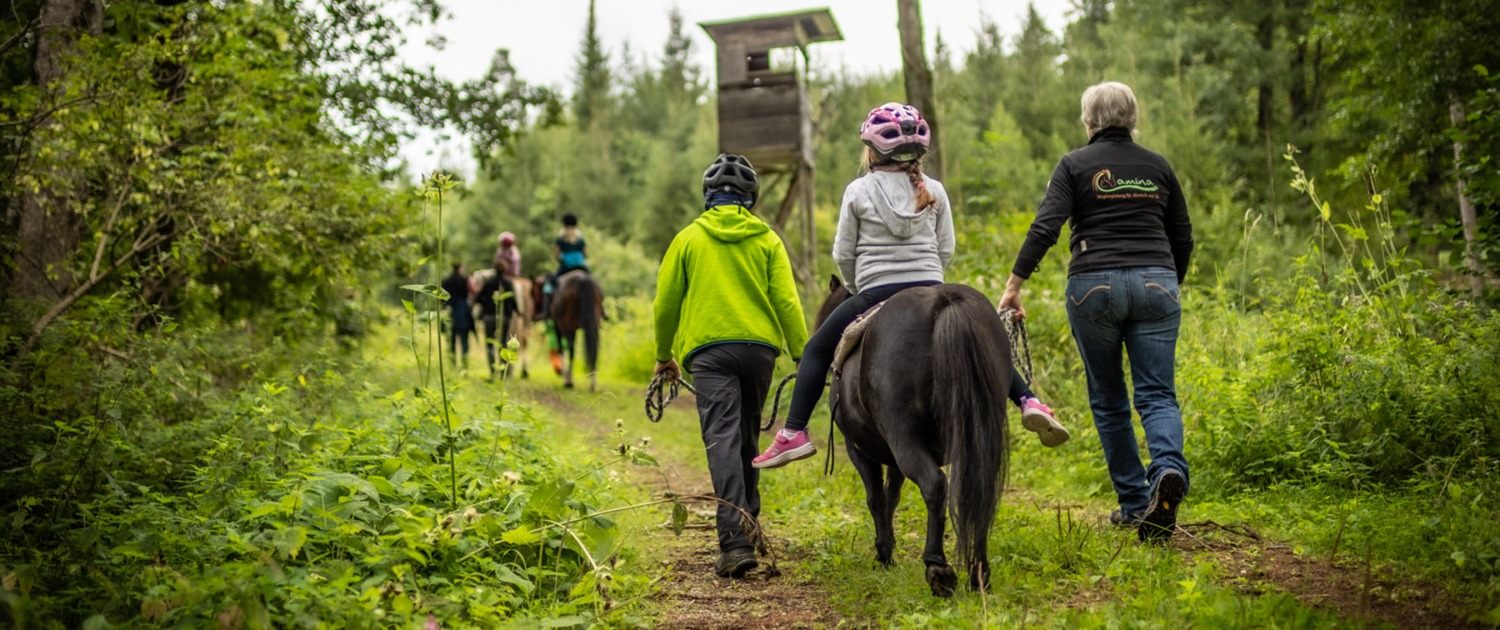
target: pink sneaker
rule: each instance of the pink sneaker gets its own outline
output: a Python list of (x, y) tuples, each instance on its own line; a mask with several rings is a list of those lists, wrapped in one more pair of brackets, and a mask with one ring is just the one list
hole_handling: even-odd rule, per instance
[(1069, 433), (1056, 419), (1050, 408), (1035, 398), (1027, 398), (1022, 401), (1022, 424), (1025, 429), (1037, 433), (1043, 446), (1050, 448), (1056, 447), (1068, 441), (1071, 437)]
[(816, 446), (808, 437), (806, 431), (797, 431), (792, 438), (786, 438), (778, 431), (773, 442), (763, 453), (752, 460), (752, 467), (759, 469), (779, 467), (791, 462), (809, 457), (816, 453)]

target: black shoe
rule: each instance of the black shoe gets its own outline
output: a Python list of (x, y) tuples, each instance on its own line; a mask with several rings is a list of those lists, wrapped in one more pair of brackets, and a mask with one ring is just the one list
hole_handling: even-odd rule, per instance
[(1186, 492), (1186, 483), (1181, 473), (1174, 470), (1167, 470), (1158, 477), (1146, 514), (1142, 517), (1138, 529), (1138, 538), (1144, 542), (1164, 542), (1171, 537), (1175, 529), (1179, 504)]
[(1122, 510), (1116, 509), (1109, 514), (1109, 524), (1120, 527), (1136, 527), (1141, 521), (1140, 515), (1134, 515), (1126, 516)]
[(714, 566), (715, 573), (721, 577), (740, 578), (759, 565), (752, 547), (738, 547), (721, 553)]

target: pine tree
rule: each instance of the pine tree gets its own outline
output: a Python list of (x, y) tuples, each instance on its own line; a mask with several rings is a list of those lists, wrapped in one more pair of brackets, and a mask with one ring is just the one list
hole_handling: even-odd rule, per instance
[(575, 118), (581, 128), (586, 128), (592, 124), (594, 120), (607, 112), (610, 104), (611, 80), (609, 68), (609, 58), (603, 47), (598, 34), (595, 4), (595, 0), (590, 0), (588, 18), (583, 43), (583, 47), (578, 61), (577, 84), (573, 102)]

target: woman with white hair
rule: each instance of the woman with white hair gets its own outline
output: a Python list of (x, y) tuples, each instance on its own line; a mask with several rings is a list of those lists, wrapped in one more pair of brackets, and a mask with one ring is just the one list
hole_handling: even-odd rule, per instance
[[(1063, 157), (1057, 165), (1013, 268), (999, 306), (1013, 308), (1024, 318), (1019, 290), (1057, 240), (1062, 224), (1068, 221), (1071, 231), (1066, 310), (1087, 376), (1091, 410), (1120, 508), (1109, 517), (1115, 525), (1136, 525), (1142, 541), (1167, 540), (1174, 530), (1180, 501), (1188, 491), (1188, 466), (1183, 454), (1183, 423), (1175, 392), (1175, 349), (1181, 318), (1179, 283), (1184, 279), (1193, 245), (1192, 231), (1182, 190), (1167, 159), (1133, 142), (1138, 107), (1132, 90), (1122, 83), (1106, 82), (1088, 88), (1081, 98), (1082, 118), (1090, 144)], [(1124, 380), (1122, 349), (1129, 354), (1135, 407), (1141, 417), (1151, 461), (1143, 468), (1131, 415), (1131, 399)]]

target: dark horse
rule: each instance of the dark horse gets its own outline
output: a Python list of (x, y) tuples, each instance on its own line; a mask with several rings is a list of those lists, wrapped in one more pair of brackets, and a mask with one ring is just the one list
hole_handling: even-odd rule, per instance
[(577, 270), (564, 274), (556, 279), (549, 315), (553, 320), (554, 329), (560, 350), (564, 353), (564, 387), (573, 387), (573, 371), (576, 347), (576, 336), (579, 331), (583, 331), (586, 366), (590, 381), (590, 391), (597, 387), (597, 374), (596, 370), (599, 344), (599, 330), (602, 317), (602, 291), (586, 270)]
[[(923, 555), (927, 580), (934, 595), (948, 598), (956, 588), (957, 576), (944, 555), (943, 541), (946, 517), (953, 515), (958, 556), (973, 589), (989, 587), (987, 541), (1006, 473), (1009, 446), (1005, 415), (1012, 353), (1002, 322), (984, 294), (962, 284), (906, 289), (890, 299), (870, 321), (860, 346), (846, 358), (831, 387), (834, 419), (845, 438), (848, 455), (861, 476), (875, 527), (876, 560), (890, 567), (894, 545), (893, 517), (905, 478), (916, 482), (927, 507), (927, 536)], [(819, 324), (849, 293), (835, 277), (817, 319)], [(947, 478), (940, 468), (951, 465)]]

